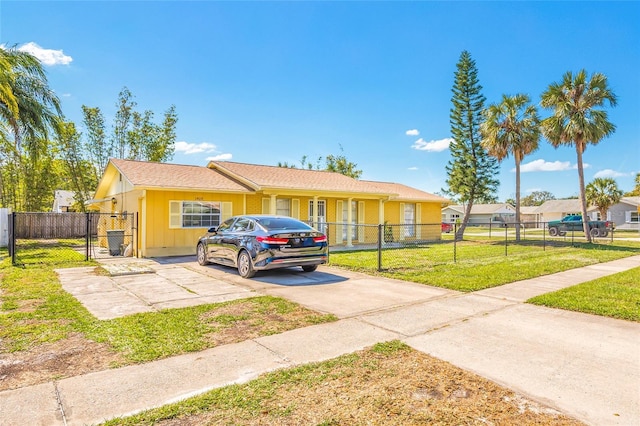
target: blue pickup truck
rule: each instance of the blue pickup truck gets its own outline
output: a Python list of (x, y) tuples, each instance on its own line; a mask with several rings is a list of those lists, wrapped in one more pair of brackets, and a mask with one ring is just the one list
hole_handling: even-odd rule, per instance
[[(548, 231), (550, 236), (564, 236), (569, 231), (576, 231), (583, 232), (583, 223), (581, 215), (566, 215), (562, 220), (550, 221), (548, 223)], [(613, 229), (613, 223), (608, 221), (589, 221), (589, 231), (592, 237), (605, 237), (608, 235), (609, 231)]]

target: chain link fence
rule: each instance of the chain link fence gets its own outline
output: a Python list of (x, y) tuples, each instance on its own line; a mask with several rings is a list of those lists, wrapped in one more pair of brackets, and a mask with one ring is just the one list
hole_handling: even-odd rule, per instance
[(137, 217), (135, 213), (124, 214), (94, 213), (37, 213), (15, 212), (10, 214), (8, 224), (9, 236), (8, 247), (13, 265), (36, 264), (41, 263), (80, 262), (103, 257), (116, 256), (130, 256), (137, 252), (137, 238), (136, 240)]
[[(557, 248), (577, 245), (586, 242), (584, 233), (576, 229), (566, 229), (561, 233), (550, 233), (546, 223), (535, 222), (507, 223), (486, 223), (468, 224), (461, 238), (455, 238), (460, 229), (458, 224), (433, 223), (419, 224), (398, 224), (368, 225), (329, 223), (313, 224), (316, 228), (325, 232), (329, 239), (330, 264), (368, 270), (387, 271), (431, 268), (438, 265), (469, 261), (478, 261), (499, 257), (514, 256), (539, 251), (553, 250)], [(607, 232), (592, 233), (592, 242), (599, 244), (607, 244), (612, 242), (614, 237), (614, 228), (607, 228)], [(358, 252), (357, 265), (352, 263), (349, 253)]]

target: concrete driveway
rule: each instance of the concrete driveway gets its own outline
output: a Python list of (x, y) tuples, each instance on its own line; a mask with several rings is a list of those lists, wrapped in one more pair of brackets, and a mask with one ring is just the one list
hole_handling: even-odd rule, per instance
[(333, 314), (340, 318), (348, 318), (423, 302), (457, 294), (455, 291), (353, 272), (327, 267), (321, 265), (314, 273), (303, 273), (300, 267), (258, 272), (252, 279), (242, 279), (235, 269), (216, 265), (199, 266), (193, 257), (178, 257), (162, 260), (208, 276), (216, 280), (223, 280), (251, 291), (287, 299), (319, 312)]
[[(191, 257), (143, 260), (151, 272), (119, 277), (98, 276), (75, 286), (76, 295), (94, 295), (88, 299), (107, 305), (119, 304), (120, 292), (130, 293), (148, 309), (193, 304), (266, 294), (283, 297), (313, 309), (340, 317), (341, 321), (293, 330), (280, 334), (142, 365), (66, 379), (59, 384), (67, 399), (93, 392), (90, 398), (76, 406), (77, 425), (158, 405), (235, 381), (240, 381), (280, 366), (323, 360), (354, 351), (379, 341), (398, 339), (419, 350), (490, 379), (592, 425), (640, 425), (640, 324), (632, 322), (523, 304), (530, 297), (640, 266), (640, 256), (598, 264), (470, 293), (463, 293), (323, 267), (312, 273), (304, 273), (297, 268), (259, 273), (251, 280), (241, 279), (234, 269), (211, 265), (202, 267)], [(37, 399), (43, 384), (29, 389), (0, 393), (0, 410), (30, 395)], [(193, 363), (193, 356), (206, 365), (196, 370), (189, 368), (177, 370), (170, 365), (177, 362)], [(146, 382), (153, 391), (132, 399), (130, 393), (141, 389), (139, 383)], [(176, 370), (181, 379), (158, 384), (165, 376), (163, 372)], [(246, 362), (230, 373), (227, 359)], [(212, 376), (202, 384), (201, 371), (209, 371)], [(114, 394), (122, 396), (122, 408), (114, 403)], [(102, 378), (103, 387), (96, 388), (96, 374)], [(249, 354), (245, 359), (234, 353), (237, 349)], [(113, 290), (102, 278), (111, 280), (118, 290)], [(86, 417), (81, 416), (81, 406), (87, 409)]]
[(100, 260), (101, 264), (110, 274), (96, 273), (96, 268), (88, 267), (61, 269), (56, 271), (64, 289), (75, 297), (98, 319), (105, 320), (143, 312), (152, 312), (170, 308), (177, 308), (210, 303), (216, 303), (266, 294), (287, 299), (319, 312), (333, 314), (340, 318), (348, 318), (373, 312), (405, 306), (452, 295), (453, 291), (320, 266), (316, 272), (306, 273), (299, 268), (291, 268), (259, 272), (251, 279), (241, 278), (235, 269), (216, 265), (199, 266), (194, 256), (152, 259), (116, 258)]

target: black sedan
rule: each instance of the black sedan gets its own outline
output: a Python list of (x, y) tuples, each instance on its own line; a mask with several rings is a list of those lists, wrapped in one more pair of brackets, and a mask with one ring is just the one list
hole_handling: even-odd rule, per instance
[(217, 227), (210, 228), (206, 234), (200, 238), (197, 244), (197, 258), (200, 265), (215, 263), (235, 267), (243, 278), (250, 278), (259, 270), (266, 270), (300, 265), (305, 272), (315, 271), (318, 265), (326, 263), (328, 258), (327, 236), (305, 223), (287, 216), (262, 215), (243, 215), (229, 218)]

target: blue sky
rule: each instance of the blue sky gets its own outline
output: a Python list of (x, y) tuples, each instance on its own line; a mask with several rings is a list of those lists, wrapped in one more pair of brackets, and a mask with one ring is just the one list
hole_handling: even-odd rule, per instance
[[(587, 149), (584, 157), (586, 182), (598, 177), (614, 177), (623, 191), (630, 191), (640, 166), (640, 2), (363, 2), (67, 1), (1, 1), (0, 6), (0, 44), (32, 50), (45, 64), (51, 88), (60, 96), (66, 117), (81, 125), (81, 105), (101, 107), (110, 128), (119, 91), (126, 86), (132, 91), (140, 109), (153, 109), (158, 120), (170, 105), (176, 105), (178, 117), (175, 163), (205, 165), (210, 158), (275, 166), (279, 161), (297, 165), (305, 154), (311, 162), (331, 154), (343, 154), (363, 171), (362, 179), (399, 182), (433, 193), (446, 186), (445, 166), (451, 157), (445, 140), (450, 137), (449, 113), (454, 71), (461, 52), (468, 49), (476, 63), (487, 104), (499, 101), (502, 94), (526, 93), (538, 104), (540, 94), (567, 71), (604, 72), (618, 98), (618, 107), (608, 108), (610, 120), (618, 127), (614, 135)], [(578, 195), (575, 149), (566, 147), (556, 149), (541, 139), (540, 149), (523, 160), (522, 195), (535, 190), (551, 191), (557, 198)], [(500, 167), (499, 200), (515, 196), (514, 159), (507, 158)], [(543, 118), (551, 111), (539, 110)]]

